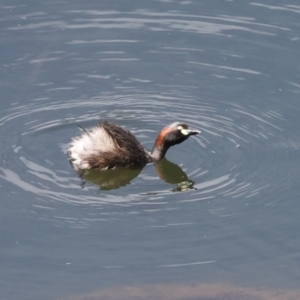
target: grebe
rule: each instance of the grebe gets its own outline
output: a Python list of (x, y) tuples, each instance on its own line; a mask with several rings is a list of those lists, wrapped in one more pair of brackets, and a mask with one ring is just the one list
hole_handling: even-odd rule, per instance
[(148, 162), (155, 162), (161, 160), (165, 155), (169, 147), (181, 143), (186, 140), (189, 136), (199, 134), (200, 130), (190, 129), (187, 124), (179, 122), (175, 122), (163, 128), (158, 135), (151, 152), (149, 154), (133, 134), (119, 126), (106, 121), (102, 121), (96, 126), (88, 130), (84, 130), (82, 134), (78, 137), (73, 138), (69, 145), (68, 153), (70, 161), (76, 171), (88, 169), (100, 169), (104, 170), (122, 168), (137, 168), (145, 166)]

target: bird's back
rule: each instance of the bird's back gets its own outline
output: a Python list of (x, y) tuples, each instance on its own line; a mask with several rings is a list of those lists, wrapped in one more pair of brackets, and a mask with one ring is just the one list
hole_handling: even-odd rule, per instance
[(104, 121), (89, 130), (85, 130), (80, 136), (73, 139), (70, 144), (68, 152), (71, 162), (76, 170), (85, 169), (91, 169), (95, 168), (102, 169), (129, 168), (142, 167), (149, 161), (149, 156), (142, 145), (140, 143), (130, 132), (117, 125)]

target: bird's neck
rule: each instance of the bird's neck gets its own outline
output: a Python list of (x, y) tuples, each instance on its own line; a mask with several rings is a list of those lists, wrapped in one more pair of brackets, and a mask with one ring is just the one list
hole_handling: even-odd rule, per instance
[(156, 141), (150, 154), (151, 159), (154, 161), (158, 161), (162, 159), (165, 155), (170, 146), (167, 143), (156, 140)]

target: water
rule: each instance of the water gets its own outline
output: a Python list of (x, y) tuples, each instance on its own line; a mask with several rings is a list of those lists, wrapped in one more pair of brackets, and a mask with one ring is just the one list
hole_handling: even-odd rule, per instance
[[(299, 258), (299, 146), (299, 96), (300, 90), (299, 73), (299, 5), (294, 1), (265, 3), (225, 1), (219, 3), (190, 1), (175, 2), (169, 1), (112, 1), (105, 3), (84, 3), (79, 1), (33, 2), (29, 5), (19, 1), (1, 3), (1, 56), (0, 167), (1, 206), (0, 219), (1, 299), (50, 299), (93, 292), (104, 288), (141, 285), (205, 283), (218, 284), (225, 281), (235, 285), (253, 288), (298, 289), (300, 277)], [(150, 164), (118, 188), (101, 189), (96, 183), (87, 180), (84, 184), (68, 163), (65, 150), (70, 139), (79, 134), (77, 124), (86, 127), (94, 126), (101, 119), (107, 119), (132, 131), (147, 148), (151, 148), (158, 132), (164, 125), (180, 119), (203, 132), (168, 151), (163, 173)]]

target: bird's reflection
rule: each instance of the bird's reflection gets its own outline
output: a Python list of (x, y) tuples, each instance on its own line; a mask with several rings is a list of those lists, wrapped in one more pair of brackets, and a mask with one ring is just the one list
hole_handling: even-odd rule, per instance
[(142, 168), (138, 169), (130, 169), (108, 170), (101, 170), (93, 169), (82, 171), (80, 175), (83, 181), (82, 184), (83, 188), (87, 181), (97, 186), (103, 190), (107, 190), (116, 189), (129, 184), (134, 178), (138, 176), (142, 169)]
[(183, 171), (181, 167), (174, 163), (169, 161), (165, 158), (160, 161), (154, 164), (157, 173), (160, 178), (161, 179), (167, 183), (172, 184), (176, 184), (176, 187), (172, 190), (175, 191), (184, 191), (190, 189), (194, 189), (194, 182), (188, 178), (187, 174)]
[[(99, 170), (93, 169), (82, 171), (79, 174), (82, 179), (82, 186), (84, 187), (87, 181), (97, 186), (103, 190), (107, 190), (116, 189), (129, 184), (133, 179), (139, 175), (142, 170), (142, 168), (138, 169), (128, 169), (106, 170)], [(160, 161), (154, 164), (157, 173), (161, 180), (165, 181), (167, 183), (176, 185), (171, 191), (183, 191), (191, 189), (194, 189), (194, 182), (189, 179), (186, 173), (182, 170), (180, 166), (171, 162), (165, 158)]]

